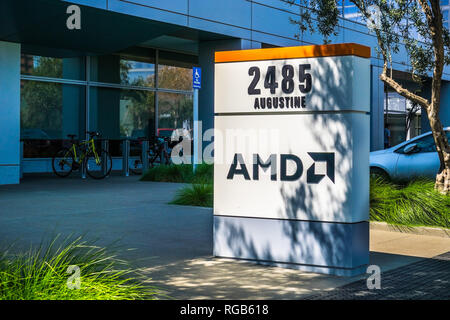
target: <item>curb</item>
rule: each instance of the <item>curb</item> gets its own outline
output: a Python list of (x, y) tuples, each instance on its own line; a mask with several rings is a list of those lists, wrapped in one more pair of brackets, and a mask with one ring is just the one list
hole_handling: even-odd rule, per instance
[(433, 236), (446, 238), (450, 238), (450, 229), (427, 227), (412, 227), (396, 225), (392, 225), (384, 222), (370, 222), (370, 229), (375, 230), (395, 232), (415, 234), (420, 235)]

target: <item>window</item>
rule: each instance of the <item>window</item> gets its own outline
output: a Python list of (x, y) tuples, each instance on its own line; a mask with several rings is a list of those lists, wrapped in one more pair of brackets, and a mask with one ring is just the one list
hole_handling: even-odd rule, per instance
[(406, 153), (404, 151), (406, 147), (412, 144), (416, 144), (416, 148), (411, 152), (409, 153), (421, 153), (432, 152), (436, 152), (436, 148), (434, 140), (433, 135), (430, 134), (420, 139), (414, 141), (406, 145), (400, 149), (399, 148), (398, 153), (402, 153), (402, 154)]
[(144, 57), (135, 57), (123, 55), (103, 55), (105, 56), (91, 57), (91, 64), (90, 71), (91, 80), (96, 82), (145, 87), (155, 87), (155, 73), (154, 56)]
[(68, 134), (73, 134), (80, 135), (84, 134), (84, 112), (85, 108), (84, 97), (84, 88), (81, 86), (35, 81), (22, 81), (21, 100), (21, 139), (65, 139)]
[(357, 7), (352, 2), (348, 0), (344, 0), (343, 11), (343, 17), (354, 21), (361, 22), (363, 21), (362, 16)]
[(21, 54), (21, 74), (29, 76), (44, 77), (63, 79), (81, 80), (85, 80), (85, 62), (84, 58), (59, 58), (39, 56), (25, 54)]
[[(193, 108), (192, 93), (192, 66), (198, 64), (198, 57), (179, 53), (137, 47), (133, 47), (118, 53), (99, 56), (67, 58), (36, 56), (23, 51), (21, 62), (21, 138), (24, 142), (24, 157), (52, 157), (55, 151), (62, 146), (68, 134), (76, 134), (78, 139), (85, 139), (86, 130), (95, 130), (101, 133), (103, 139), (109, 140), (110, 153), (114, 156), (122, 156), (122, 142), (124, 138), (136, 139), (140, 137), (151, 137), (156, 132), (155, 124), (159, 122), (158, 133), (168, 136), (174, 129), (181, 128), (188, 130), (192, 127)], [(157, 55), (159, 58), (158, 75), (155, 63)], [(159, 107), (159, 113), (155, 114), (155, 102)], [(85, 71), (89, 62), (89, 72)], [(85, 93), (89, 93), (88, 101)]]
[(184, 91), (192, 91), (192, 67), (198, 63), (198, 58), (195, 56), (171, 52), (161, 51), (159, 53), (158, 80), (158, 87), (164, 89), (170, 89)]
[(160, 65), (158, 69), (158, 76), (159, 82), (158, 84), (159, 88), (171, 89), (188, 91), (192, 90), (192, 68), (188, 68), (178, 67), (174, 66)]
[(100, 132), (103, 138), (110, 139), (136, 138), (149, 136), (149, 132), (154, 121), (154, 92), (143, 90), (134, 90), (110, 88), (102, 88), (92, 87), (90, 90), (90, 130), (95, 130)]
[(45, 158), (52, 157), (57, 150), (61, 147), (61, 139), (67, 139), (67, 134), (74, 134), (80, 137), (84, 137), (85, 127), (85, 90), (83, 86), (37, 81), (23, 81), (21, 83), (21, 105), (20, 109), (21, 135), (21, 140), (24, 141), (24, 158)]
[(121, 79), (121, 84), (129, 85), (134, 86), (139, 86), (154, 87), (155, 85), (154, 76), (155, 78), (155, 66), (153, 63), (141, 62), (129, 60), (122, 59), (120, 64), (121, 70), (120, 69)]
[[(384, 140), (384, 144), (385, 148), (389, 148), (403, 142), (407, 140), (407, 123), (408, 103), (406, 99), (395, 92), (391, 92), (387, 91), (385, 95), (384, 124), (385, 129)], [(414, 132), (418, 131), (414, 127), (416, 123), (411, 121), (410, 126), (411, 126), (408, 131)], [(411, 137), (411, 132), (410, 134), (408, 137)], [(388, 87), (386, 90), (390, 90)]]
[(183, 128), (189, 130), (192, 128), (193, 120), (193, 104), (192, 95), (181, 94), (175, 93), (171, 93), (159, 92), (159, 117), (158, 121), (159, 125), (159, 128), (176, 129)]

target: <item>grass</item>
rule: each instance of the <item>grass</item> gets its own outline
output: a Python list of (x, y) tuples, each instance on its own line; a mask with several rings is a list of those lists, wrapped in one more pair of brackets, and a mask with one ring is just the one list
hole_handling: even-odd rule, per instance
[(193, 172), (193, 166), (188, 164), (159, 166), (150, 169), (142, 176), (141, 181), (177, 182), (182, 183), (189, 183), (191, 184), (180, 189), (175, 196), (174, 200), (169, 203), (173, 204), (209, 207), (213, 207), (213, 165), (205, 164), (201, 164), (197, 166), (195, 174)]
[[(32, 248), (26, 252), (17, 254), (11, 252), (11, 247), (0, 251), (0, 300), (116, 300), (155, 299), (156, 293), (154, 289), (145, 286), (138, 280), (136, 272), (130, 268), (126, 262), (118, 259), (112, 250), (95, 245), (95, 242), (83, 240), (83, 237), (68, 237), (60, 241), (58, 236), (46, 244), (42, 243), (38, 248)], [(79, 266), (80, 270), (80, 289), (70, 289), (67, 283), (71, 275), (66, 272), (71, 265)]]
[(393, 225), (416, 226), (428, 226), (450, 228), (450, 196), (442, 194), (434, 190), (434, 181), (428, 180), (416, 180), (403, 184), (387, 181), (379, 177), (372, 177), (370, 183), (370, 219), (373, 221), (382, 221)]
[(178, 190), (173, 201), (170, 202), (171, 204), (186, 205), (194, 206), (211, 207), (213, 206), (213, 184), (193, 184), (182, 188)]
[[(434, 190), (434, 181), (428, 180), (417, 180), (406, 183), (399, 183), (388, 181), (376, 176), (371, 176), (370, 185), (370, 220), (386, 222), (393, 225), (414, 226), (428, 226), (450, 228), (450, 196), (443, 195)], [(213, 165), (202, 164), (198, 168), (196, 174), (192, 174), (192, 165), (178, 165), (156, 167), (151, 169), (143, 176), (142, 180), (176, 182), (192, 183), (191, 185), (180, 188), (171, 204), (213, 207)]]
[(193, 166), (189, 164), (184, 164), (176, 165), (172, 164), (172, 165), (155, 166), (143, 174), (141, 181), (175, 182), (182, 183), (192, 183), (207, 184), (212, 183), (213, 175), (213, 165), (203, 164), (198, 165), (195, 174), (193, 172)]

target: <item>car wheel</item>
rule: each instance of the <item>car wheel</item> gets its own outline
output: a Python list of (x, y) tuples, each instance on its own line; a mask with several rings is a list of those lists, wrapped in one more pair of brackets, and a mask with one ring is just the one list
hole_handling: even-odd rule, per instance
[(370, 175), (376, 177), (378, 177), (384, 180), (390, 180), (389, 174), (384, 170), (380, 168), (376, 167), (371, 167), (370, 170)]

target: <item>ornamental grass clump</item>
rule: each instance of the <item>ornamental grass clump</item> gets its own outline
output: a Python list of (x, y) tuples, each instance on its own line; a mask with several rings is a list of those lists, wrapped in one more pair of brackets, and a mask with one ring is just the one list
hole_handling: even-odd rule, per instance
[(439, 227), (450, 228), (450, 196), (441, 194), (434, 189), (434, 181), (428, 180), (419, 180), (411, 181), (405, 184), (399, 184), (382, 179), (378, 177), (372, 177), (370, 185), (370, 219), (373, 221), (383, 221), (392, 224), (410, 226), (435, 226)]
[(22, 253), (12, 253), (12, 247), (0, 251), (0, 300), (105, 300), (154, 299), (157, 293), (155, 289), (142, 284), (136, 271), (132, 270), (125, 261), (118, 259), (116, 255), (106, 248), (96, 245), (94, 241), (87, 241), (80, 237), (68, 237), (62, 240), (57, 236), (47, 244), (42, 244), (37, 248), (32, 248)]
[(174, 200), (170, 204), (187, 205), (192, 206), (213, 207), (213, 184), (193, 184), (192, 185), (186, 186), (177, 191)]

